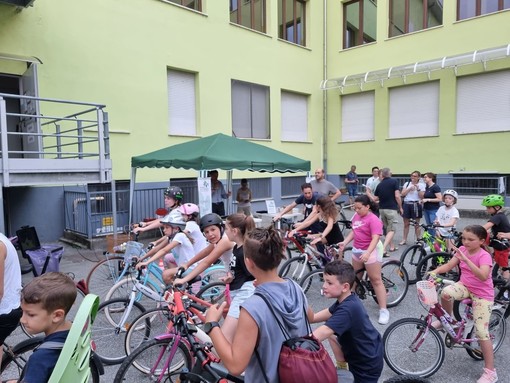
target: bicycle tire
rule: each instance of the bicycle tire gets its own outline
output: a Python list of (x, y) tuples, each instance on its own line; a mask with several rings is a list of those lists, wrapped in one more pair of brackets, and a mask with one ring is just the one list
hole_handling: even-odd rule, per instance
[(420, 260), (427, 255), (427, 254), (422, 244), (414, 244), (406, 249), (402, 254), (400, 260), (403, 266), (407, 271), (409, 278), (409, 284), (415, 284), (419, 280), (417, 274), (417, 266)]
[(136, 318), (126, 332), (124, 347), (127, 356), (129, 355), (144, 342), (154, 338), (159, 335), (164, 334), (168, 332), (167, 328), (172, 317), (172, 313), (168, 307), (160, 307), (145, 312)]
[(382, 383), (428, 383), (429, 381), (420, 377), (416, 376), (406, 375), (399, 375), (392, 378), (386, 380)]
[[(119, 281), (112, 286), (105, 296), (104, 301), (108, 301), (116, 299), (129, 299), (134, 285), (138, 282), (138, 281), (130, 276), (128, 276)], [(147, 309), (150, 309), (161, 306), (161, 301), (156, 301), (147, 296), (140, 292), (137, 292), (136, 297), (136, 302), (140, 303), (140, 304)], [(163, 284), (159, 286), (161, 290), (155, 290), (152, 283), (147, 282), (144, 286), (150, 289), (161, 297), (164, 288)], [(154, 278), (150, 278), (154, 283), (159, 285), (161, 283), (159, 281), (155, 281)], [(141, 280), (140, 283), (144, 283)]]
[[(433, 328), (428, 328), (428, 332), (424, 331), (427, 329), (427, 323), (423, 320), (415, 318), (403, 318), (391, 324), (386, 330), (383, 335), (384, 359), (387, 365), (396, 373), (402, 375), (412, 375), (427, 378), (436, 373), (442, 365), (445, 355), (445, 346), (438, 331)], [(418, 343), (420, 347), (416, 350), (411, 349), (412, 345)]]
[(27, 362), (33, 350), (43, 342), (45, 336), (37, 336), (25, 340), (15, 345), (12, 349), (12, 354), (4, 351), (1, 363), (0, 371), (3, 380), (7, 381), (12, 380), (18, 381), (21, 376), (23, 369)]
[[(418, 264), (416, 270), (416, 276), (418, 280), (422, 280), (426, 277), (426, 273), (436, 268), (440, 265), (447, 263), (452, 257), (452, 254), (447, 252), (437, 252), (429, 254), (423, 258)], [(452, 280), (456, 282), (460, 279), (460, 269), (457, 264), (455, 268), (444, 274), (440, 274), (442, 278)]]
[[(498, 310), (493, 310), (490, 317), (489, 324), (489, 332), (493, 347), (493, 352), (495, 353), (499, 350), (502, 345), (506, 335), (506, 321), (502, 313)], [(466, 351), (469, 356), (476, 360), (483, 360), (483, 354), (481, 350), (480, 344), (477, 342), (470, 342), (471, 349), (466, 347)], [(475, 337), (475, 329), (474, 326), (468, 335), (466, 339), (471, 339)]]
[[(401, 262), (397, 260), (388, 260), (382, 264), (381, 270), (382, 280), (386, 290), (387, 298), (387, 307), (390, 308), (399, 304), (405, 297), (407, 293), (409, 285), (408, 275), (406, 269), (401, 267)], [(375, 302), (378, 303), (377, 297), (374, 293), (372, 296)]]
[(89, 292), (98, 295), (103, 302), (106, 294), (115, 283), (122, 272), (124, 267), (124, 258), (119, 256), (113, 256), (98, 262), (89, 272), (86, 278), (86, 284)]
[[(124, 360), (118, 370), (113, 383), (148, 381), (162, 373), (162, 368), (155, 368), (155, 374), (149, 371), (154, 367), (154, 363), (158, 358), (161, 353), (162, 346), (166, 350), (172, 345), (176, 338), (173, 337), (161, 339), (153, 339), (143, 343)], [(191, 353), (185, 342), (180, 340), (177, 346), (177, 352), (172, 361), (177, 357), (177, 361), (169, 366), (169, 370), (165, 375), (171, 374), (171, 373), (185, 368), (189, 371), (192, 366), (192, 360)], [(168, 359), (164, 357), (159, 360), (158, 365), (165, 362)]]
[(308, 258), (306, 254), (301, 254), (301, 255), (293, 257), (284, 262), (281, 266), (278, 273), (279, 277), (284, 278), (288, 278), (298, 283), (305, 275), (312, 271), (312, 267), (308, 261)]
[(122, 329), (116, 329), (117, 324), (119, 323), (130, 301), (129, 299), (113, 299), (115, 300), (105, 301), (99, 306), (92, 330), (91, 339), (95, 342), (96, 346), (95, 353), (104, 364), (108, 365), (119, 364), (127, 357), (124, 350), (125, 334), (135, 319), (147, 310), (139, 303), (135, 301), (126, 321)]
[(222, 265), (213, 265), (208, 268), (202, 273), (201, 278), (202, 283), (201, 287), (207, 286), (209, 284), (215, 282), (221, 282), (220, 278), (224, 277), (227, 275), (227, 271), (225, 267)]
[(331, 299), (322, 294), (322, 287), (324, 283), (324, 269), (316, 269), (307, 274), (303, 277), (299, 283), (301, 287), (307, 298), (308, 303), (315, 313), (331, 305)]
[(223, 282), (213, 282), (203, 287), (197, 292), (196, 297), (201, 299), (211, 304), (211, 305), (223, 303), (227, 298), (226, 293), (226, 284)]

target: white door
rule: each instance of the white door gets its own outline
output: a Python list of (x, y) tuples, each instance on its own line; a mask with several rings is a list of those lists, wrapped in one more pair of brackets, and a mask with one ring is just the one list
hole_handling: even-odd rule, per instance
[[(21, 99), (20, 104), (20, 112), (23, 115), (20, 119), (19, 131), (25, 133), (36, 133), (33, 135), (22, 135), (22, 150), (25, 152), (23, 156), (25, 158), (42, 158), (42, 137), (36, 134), (41, 133), (40, 119), (32, 116), (40, 116), (39, 106), (39, 102), (35, 100)], [(21, 78), (21, 85), (20, 94), (28, 96), (38, 97), (37, 64), (31, 63), (26, 71)]]

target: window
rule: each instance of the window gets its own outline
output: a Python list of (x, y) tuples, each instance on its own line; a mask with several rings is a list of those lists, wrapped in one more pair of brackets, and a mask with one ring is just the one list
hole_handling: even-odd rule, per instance
[(176, 70), (168, 70), (167, 74), (168, 92), (169, 135), (196, 135), (196, 111), (195, 88), (195, 74)]
[[(263, 200), (272, 198), (271, 187), (272, 178), (257, 178), (255, 179), (248, 179), (249, 187), (252, 193), (252, 200)], [(233, 199), (234, 201), (237, 194), (237, 191), (240, 187), (240, 179), (233, 182), (232, 187), (232, 193)]]
[(301, 188), (302, 184), (306, 183), (306, 176), (292, 176), (290, 177), (281, 177), (281, 196), (284, 197), (298, 196), (302, 193)]
[(236, 80), (232, 80), (232, 121), (233, 133), (235, 137), (244, 138), (270, 139), (269, 107), (269, 87), (259, 85)]
[(457, 20), (461, 20), (478, 16), (507, 9), (510, 9), (510, 0), (457, 0)]
[(350, 95), (345, 95), (341, 97), (341, 141), (345, 142), (374, 140), (374, 126), (375, 116), (374, 112), (375, 102), (374, 92), (364, 92)]
[(389, 36), (392, 37), (441, 25), (443, 20), (443, 0), (390, 0)]
[(202, 9), (201, 0), (166, 0), (168, 1), (188, 8), (193, 9), (197, 11), (202, 11)]
[(390, 89), (389, 94), (390, 109), (389, 128), (389, 138), (429, 137), (438, 135), (439, 108), (439, 82), (435, 81), (421, 84), (399, 87)]
[(376, 0), (357, 0), (351, 2), (345, 3), (343, 7), (344, 15), (344, 39), (343, 47), (348, 48), (376, 41), (377, 13), (377, 4)]
[(503, 131), (510, 131), (510, 71), (503, 71), (463, 77), (457, 78), (457, 126), (456, 131), (458, 134), (467, 133), (481, 133)]
[(307, 104), (308, 96), (290, 92), (282, 91), (281, 96), (281, 125), (282, 129), (281, 134), (281, 139), (289, 141), (298, 141), (302, 142), (308, 140), (308, 115)]
[(306, 1), (302, 0), (280, 0), (278, 3), (279, 27), (279, 38), (286, 40), (290, 42), (304, 46), (306, 45)]
[(266, 31), (266, 0), (230, 0), (230, 22), (237, 24), (262, 32)]

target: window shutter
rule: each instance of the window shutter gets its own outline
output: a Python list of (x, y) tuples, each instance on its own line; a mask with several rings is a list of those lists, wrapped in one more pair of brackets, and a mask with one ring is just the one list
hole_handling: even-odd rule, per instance
[(345, 95), (341, 97), (341, 108), (342, 112), (341, 123), (341, 141), (344, 142), (361, 141), (374, 140), (374, 115), (375, 101), (374, 92), (364, 92), (350, 95)]
[(168, 70), (167, 74), (168, 90), (168, 103), (169, 125), (169, 134), (176, 135), (196, 135), (196, 110), (195, 87), (195, 74), (191, 73), (173, 70)]
[(282, 140), (303, 142), (308, 140), (308, 120), (307, 101), (308, 97), (305, 95), (282, 91), (281, 96), (281, 138)]

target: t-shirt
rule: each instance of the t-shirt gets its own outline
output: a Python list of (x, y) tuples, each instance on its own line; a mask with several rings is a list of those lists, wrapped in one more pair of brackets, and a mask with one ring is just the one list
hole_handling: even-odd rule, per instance
[(305, 206), (304, 216), (305, 218), (311, 213), (316, 202), (320, 195), (316, 192), (313, 192), (311, 198), (309, 199), (305, 199), (304, 195), (302, 194), (294, 201), (297, 205), (302, 204)]
[[(452, 221), (452, 219), (457, 218), (457, 221), (460, 217), (459, 212), (457, 208), (453, 206), (447, 208), (445, 204), (438, 209), (436, 213), (436, 217), (440, 225), (445, 225)], [(445, 237), (450, 235), (449, 228), (437, 228), (440, 235)]]
[(489, 220), (493, 225), (491, 229), (493, 236), (494, 237), (496, 237), (498, 233), (502, 232), (503, 233), (509, 233), (510, 231), (510, 223), (507, 216), (502, 212), (498, 212), (498, 213), (493, 215)]
[(384, 178), (379, 184), (376, 189), (374, 194), (379, 198), (379, 209), (398, 210), (398, 204), (395, 195), (395, 191), (399, 191), (399, 187), (397, 179), (391, 178)]
[[(358, 180), (358, 176), (355, 172), (351, 171), (349, 171), (346, 175), (346, 179), (349, 181), (353, 181)], [(348, 186), (354, 186), (357, 184), (353, 183), (348, 183), (347, 187)]]
[(362, 250), (367, 250), (372, 240), (372, 234), (383, 235), (383, 225), (380, 219), (376, 215), (370, 212), (363, 217), (355, 213), (352, 219), (352, 229), (354, 233), (354, 240), (353, 247)]
[(21, 273), (18, 255), (16, 250), (8, 238), (4, 234), (0, 233), (0, 241), (3, 242), (6, 248), (6, 257), (4, 261), (4, 272), (3, 279), (4, 287), (3, 285), (4, 292), (2, 297), (0, 300), (0, 314), (8, 314), (14, 309), (20, 308), (21, 278)]
[[(332, 227), (331, 231), (325, 236), (328, 245), (336, 244), (343, 241), (344, 239), (343, 235), (337, 223), (335, 222)], [(328, 223), (321, 220), (319, 222), (320, 228), (320, 232), (323, 232), (326, 228)]]
[[(61, 352), (61, 349), (54, 349), (36, 348), (28, 360), (25, 370), (25, 374), (22, 380), (23, 383), (47, 383), (53, 371)], [(43, 344), (47, 342), (53, 342), (64, 343), (69, 333), (69, 329), (65, 331), (56, 332), (45, 337), (43, 341)]]
[(359, 297), (353, 293), (341, 302), (336, 302), (328, 309), (332, 315), (324, 324), (332, 329), (337, 337), (337, 339), (342, 348), (345, 358), (349, 365), (349, 370), (354, 376), (356, 382), (377, 381), (381, 374), (383, 367), (383, 347), (380, 334), (375, 328), (370, 320), (366, 311)]
[(410, 182), (406, 182), (402, 188), (402, 192), (409, 188), (410, 189), (414, 189), (413, 186), (416, 187), (416, 190), (409, 190), (405, 196), (404, 197), (404, 202), (416, 202), (420, 201), (420, 197), (419, 194), (420, 192), (424, 192), (426, 187), (424, 183), (420, 182), (419, 183), (415, 185)]
[[(438, 185), (434, 183), (432, 186), (426, 186), (425, 192), (423, 198), (426, 199), (435, 199), (436, 197), (436, 193), (441, 193), (441, 189)], [(439, 208), (440, 204), (439, 202), (427, 202), (423, 204), (423, 209), (428, 210), (436, 210)]]
[[(172, 242), (178, 242), (180, 245), (172, 249), (172, 253), (178, 266), (180, 266), (185, 263), (192, 259), (195, 255), (194, 251), (193, 246), (188, 238), (185, 233), (179, 232), (169, 241)], [(189, 268), (190, 269), (196, 266), (196, 264), (192, 264)]]
[(328, 181), (324, 179), (320, 181), (320, 182), (316, 180), (313, 180), (309, 183), (312, 185), (312, 189), (313, 191), (325, 196), (333, 195), (337, 193), (339, 189), (333, 184), (329, 181)]
[[(460, 281), (470, 292), (472, 294), (478, 297), (492, 301), (494, 300), (494, 290), (493, 281), (490, 273), (488, 278), (484, 281), (482, 281), (477, 277), (474, 274), (470, 268), (465, 262), (461, 260), (459, 265), (461, 273)], [(481, 249), (474, 255), (469, 255), (467, 250), (463, 245), (459, 248), (463, 253), (467, 254), (468, 258), (478, 267), (482, 265), (489, 265), (491, 269), (493, 262), (491, 255), (483, 249)]]
[(197, 254), (207, 246), (207, 242), (198, 224), (194, 221), (191, 220), (186, 222), (185, 230), (188, 232), (193, 239), (193, 246), (195, 254)]
[(232, 256), (230, 262), (230, 271), (234, 278), (230, 285), (230, 290), (236, 290), (240, 289), (245, 282), (255, 280), (254, 276), (250, 274), (250, 273), (246, 267), (245, 262), (243, 250), (242, 246), (238, 247), (236, 243), (232, 252)]
[(376, 189), (380, 182), (380, 179), (381, 178), (372, 176), (366, 182), (366, 188), (370, 189), (371, 192), (374, 193)]

